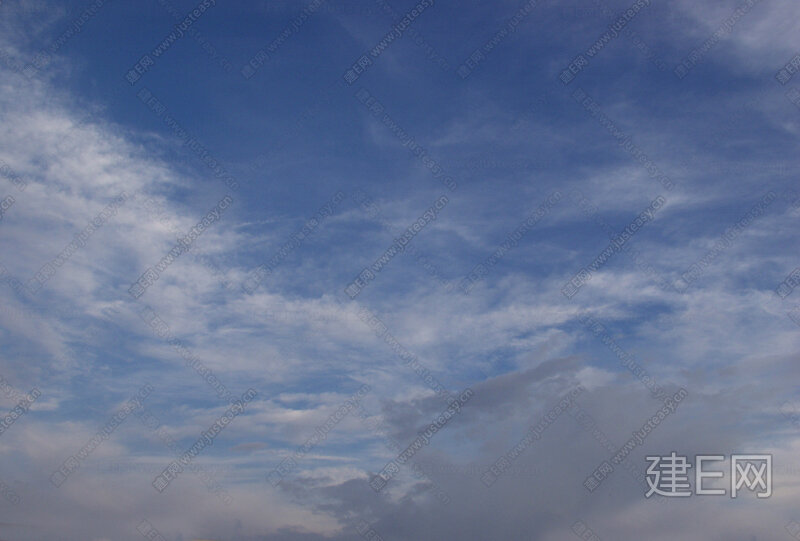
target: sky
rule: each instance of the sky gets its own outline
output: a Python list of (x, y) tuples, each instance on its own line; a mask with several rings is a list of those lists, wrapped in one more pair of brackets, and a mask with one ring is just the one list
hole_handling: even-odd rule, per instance
[[(515, 2), (260, 0), (227, 4), (213, 0), (76, 1), (6, 0), (0, 3), (0, 496), (0, 540), (308, 541), (461, 539), (758, 541), (800, 539), (800, 367), (800, 262), (798, 258), (800, 94), (800, 5), (790, 0)], [(649, 458), (674, 454), (689, 458), (690, 498), (652, 494)], [(770, 497), (745, 489), (732, 498), (733, 454), (770, 455)], [(697, 454), (724, 457), (704, 467), (725, 475), (696, 484)], [(723, 495), (696, 494), (703, 487), (721, 488)]]

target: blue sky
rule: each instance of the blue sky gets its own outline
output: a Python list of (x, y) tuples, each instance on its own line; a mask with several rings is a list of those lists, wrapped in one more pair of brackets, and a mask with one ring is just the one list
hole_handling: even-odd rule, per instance
[[(0, 436), (0, 540), (141, 540), (145, 522), (168, 540), (358, 540), (368, 525), (384, 539), (570, 539), (579, 520), (605, 539), (767, 540), (787, 538), (786, 524), (797, 521), (799, 422), (798, 324), (787, 315), (799, 305), (790, 277), (798, 266), (798, 143), (800, 108), (790, 98), (800, 87), (797, 65), (800, 8), (794, 2), (506, 2), (246, 2), (235, 5), (174, 0), (93, 3), (26, 1), (0, 3), (0, 240), (0, 377), (0, 406), (8, 413), (33, 389), (41, 393)], [(695, 496), (661, 505), (643, 497), (647, 484), (619, 469), (592, 492), (582, 484), (610, 452), (567, 411), (488, 488), (481, 480), (487, 470), (570, 392), (617, 448), (664, 403), (619, 358), (631, 359), (669, 396), (684, 388), (689, 396), (627, 459), (644, 472), (646, 455), (772, 453), (775, 491), (770, 499)], [(368, 483), (394, 457), (448, 406), (435, 392), (434, 379), (454, 397), (470, 388), (475, 395), (378, 494)], [(159, 493), (152, 482), (251, 387), (258, 393), (191, 463), (203, 472), (185, 471)], [(148, 385), (153, 389), (57, 487), (50, 479)], [(348, 411), (276, 486), (267, 478), (343, 406)], [(201, 222), (191, 248), (166, 263), (140, 297), (128, 290)], [(182, 19), (202, 5), (184, 35), (154, 54)], [(618, 36), (608, 37), (609, 24), (633, 5), (641, 6)], [(366, 268), (373, 274), (354, 299), (344, 291)], [(396, 40), (385, 38), (407, 14), (417, 11)], [(234, 203), (203, 222), (227, 195)], [(370, 390), (355, 409), (348, 407), (365, 384)], [(424, 213), (445, 196), (447, 203), (432, 216)], [(369, 61), (362, 73), (349, 72), (365, 55)], [(77, 34), (68, 30), (90, 9)]]

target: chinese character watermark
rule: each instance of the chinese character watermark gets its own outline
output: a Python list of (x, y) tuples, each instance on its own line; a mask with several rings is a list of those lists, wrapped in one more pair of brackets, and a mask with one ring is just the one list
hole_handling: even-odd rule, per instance
[[(693, 494), (690, 479), (689, 469), (694, 467), (694, 495), (726, 495), (725, 488), (707, 488), (704, 484), (704, 479), (718, 479), (724, 477), (724, 470), (704, 470), (704, 464), (708, 462), (722, 462), (727, 458), (723, 455), (696, 455), (694, 464), (689, 463), (688, 458), (673, 451), (669, 456), (645, 456), (649, 464), (646, 473), (646, 480), (649, 488), (645, 495), (646, 499), (655, 494), (667, 497), (687, 497)], [(732, 454), (730, 462), (730, 498), (737, 498), (743, 488), (756, 493), (757, 498), (769, 498), (772, 494), (772, 454)]]

